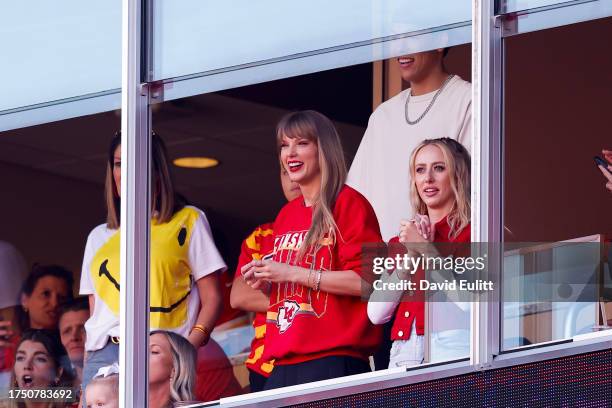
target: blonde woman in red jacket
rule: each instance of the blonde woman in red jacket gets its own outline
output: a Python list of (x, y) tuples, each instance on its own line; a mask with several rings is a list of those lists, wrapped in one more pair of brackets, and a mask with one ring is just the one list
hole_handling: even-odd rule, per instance
[[(422, 244), (430, 242), (450, 242), (459, 243), (470, 242), (470, 154), (459, 142), (449, 138), (441, 138), (424, 141), (415, 148), (410, 158), (411, 186), (411, 198), (415, 219), (408, 221), (401, 221), (399, 236), (392, 238), (389, 243), (404, 243), (410, 250), (411, 244), (418, 244), (414, 248), (424, 248)], [(373, 324), (382, 324), (394, 319), (391, 335), (392, 343), (389, 368), (422, 364), (424, 355), (424, 304), (423, 300), (401, 302), (402, 292), (393, 293), (389, 291), (379, 298), (373, 293), (368, 304), (368, 315)], [(416, 281), (423, 277), (423, 271), (416, 271)], [(412, 298), (423, 299), (422, 293), (418, 293)]]

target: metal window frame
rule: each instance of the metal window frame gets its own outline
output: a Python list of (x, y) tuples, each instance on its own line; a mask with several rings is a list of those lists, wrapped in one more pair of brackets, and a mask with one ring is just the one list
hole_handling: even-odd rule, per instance
[[(162, 94), (152, 97), (150, 75), (142, 68), (151, 66), (150, 22), (143, 17), (148, 0), (124, 0), (123, 57), (122, 131), (126, 138), (122, 154), (122, 198), (122, 206), (121, 287), (121, 366), (120, 403), (122, 407), (148, 407), (147, 389), (148, 369), (148, 286), (150, 215), (150, 143), (151, 119), (150, 107), (152, 103), (220, 89), (225, 85), (245, 80), (240, 71), (229, 71), (208, 76), (164, 81)], [(492, 0), (474, 0), (473, 5), (473, 128), (472, 143), (474, 151), (473, 190), (472, 237), (479, 242), (501, 242), (503, 221), (503, 152), (502, 148), (504, 37), (612, 15), (612, 0), (588, 0), (495, 17)], [(325, 399), (464, 374), (478, 370), (498, 368), (612, 348), (612, 332), (597, 333), (500, 354), (500, 301), (484, 301), (472, 308), (472, 346), (470, 360), (426, 365), (412, 369), (387, 370), (208, 402), (194, 406), (246, 406), (269, 407)], [(245, 67), (246, 72), (258, 74), (262, 68), (267, 81), (270, 67)], [(303, 56), (285, 64), (300, 64), (300, 58), (313, 58), (318, 56)], [(493, 262), (501, 267), (501, 257), (498, 253)], [(520, 18), (531, 18), (529, 24), (520, 24)], [(185, 95), (186, 87), (196, 86)], [(323, 68), (328, 63), (321, 59)]]
[[(307, 52), (279, 58), (178, 77), (160, 80), (156, 82), (163, 85), (163, 96), (156, 101), (161, 102), (207, 93), (281, 79), (293, 76), (302, 75), (385, 59), (395, 56), (433, 49), (461, 45), (469, 42), (471, 33), (469, 21), (387, 37), (375, 40)], [(391, 48), (395, 53), (391, 54)]]
[(151, 202), (150, 174), (151, 150), (151, 114), (146, 69), (151, 64), (147, 31), (150, 26), (146, 20), (147, 0), (122, 0), (122, 108), (121, 125), (122, 135), (121, 162), (121, 199), (120, 304), (120, 353), (119, 357), (120, 373), (119, 404), (121, 408), (148, 406), (149, 281)]

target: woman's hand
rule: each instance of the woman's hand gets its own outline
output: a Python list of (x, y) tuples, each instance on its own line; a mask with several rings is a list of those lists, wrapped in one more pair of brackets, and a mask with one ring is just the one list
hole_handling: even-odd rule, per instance
[(399, 241), (403, 243), (425, 243), (432, 242), (435, 232), (435, 225), (430, 222), (429, 218), (425, 215), (421, 216), (417, 215), (414, 220), (402, 220), (400, 224)]
[(608, 190), (612, 192), (612, 165), (607, 166), (607, 170), (603, 165), (599, 165), (598, 167), (604, 176), (607, 180), (606, 187)]
[[(612, 191), (612, 165), (608, 165), (607, 168), (602, 165), (598, 165), (598, 167), (604, 176), (607, 180), (606, 187), (611, 193)], [(612, 161), (612, 151), (603, 149), (602, 152), (606, 161), (610, 164)]]
[(254, 289), (259, 290), (267, 294), (269, 292), (271, 284), (269, 282), (259, 279), (255, 276), (255, 271), (253, 268), (260, 265), (261, 260), (254, 260), (241, 267), (241, 273), (244, 280), (247, 285)]
[(242, 267), (241, 272), (246, 282), (252, 287), (260, 290), (264, 287), (262, 282), (271, 282), (275, 283), (288, 282), (296, 282), (297, 278), (296, 275), (298, 268), (290, 265), (269, 260), (254, 260)]
[(423, 215), (424, 216), (418, 216), (413, 220), (409, 221), (403, 220), (400, 223), (400, 228), (399, 241), (405, 245), (409, 255), (414, 257), (423, 254), (429, 254), (433, 256), (437, 253), (436, 248), (429, 244), (433, 241), (435, 234), (435, 224), (431, 223), (428, 217)]
[[(605, 166), (599, 165), (599, 168), (602, 173), (607, 180), (606, 187), (611, 193), (612, 191), (612, 165), (608, 165), (606, 170)], [(602, 152), (606, 161), (609, 163), (612, 163), (612, 150), (609, 150), (603, 149)]]

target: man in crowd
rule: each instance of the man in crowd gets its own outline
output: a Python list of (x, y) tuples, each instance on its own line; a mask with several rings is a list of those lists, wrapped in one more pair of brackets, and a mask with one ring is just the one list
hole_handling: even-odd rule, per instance
[(349, 171), (348, 184), (364, 195), (374, 208), (380, 224), (383, 239), (387, 241), (398, 233), (400, 220), (412, 218), (409, 196), (410, 177), (409, 170), (409, 158), (413, 149), (425, 139), (448, 137), (458, 140), (470, 151), (471, 129), (471, 85), (456, 75), (449, 74), (444, 67), (444, 58), (449, 49), (438, 49), (408, 55), (397, 58), (402, 79), (410, 83), (410, 87), (382, 104), (374, 111), (369, 120), (368, 126)]
[(75, 299), (63, 306), (60, 312), (59, 323), (59, 330), (62, 344), (66, 350), (75, 373), (75, 387), (79, 387), (81, 383), (85, 351), (84, 347), (85, 341), (85, 330), (84, 325), (90, 315), (88, 301), (86, 297)]

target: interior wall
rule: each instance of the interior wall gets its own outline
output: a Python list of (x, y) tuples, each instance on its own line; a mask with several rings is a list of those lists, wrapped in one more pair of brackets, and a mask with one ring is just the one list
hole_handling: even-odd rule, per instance
[(24, 256), (29, 265), (33, 263), (50, 264), (59, 264), (67, 267), (75, 273), (75, 277), (80, 276), (81, 264), (87, 235), (93, 227), (101, 223), (105, 218), (103, 195), (103, 188), (98, 185), (55, 175), (21, 166), (0, 162), (0, 171), (2, 182), (2, 200), (0, 200), (0, 212), (3, 216), (0, 225), (0, 239), (12, 243)]
[(612, 55), (608, 41), (612, 36), (612, 17), (589, 22), (520, 35), (506, 40), (506, 55), (504, 164), (505, 224), (513, 233), (506, 236), (507, 241), (558, 241), (600, 233), (612, 233), (612, 194), (605, 187), (605, 180), (593, 160), (593, 155), (601, 155), (601, 148), (612, 148), (612, 135), (610, 127), (612, 84)]

